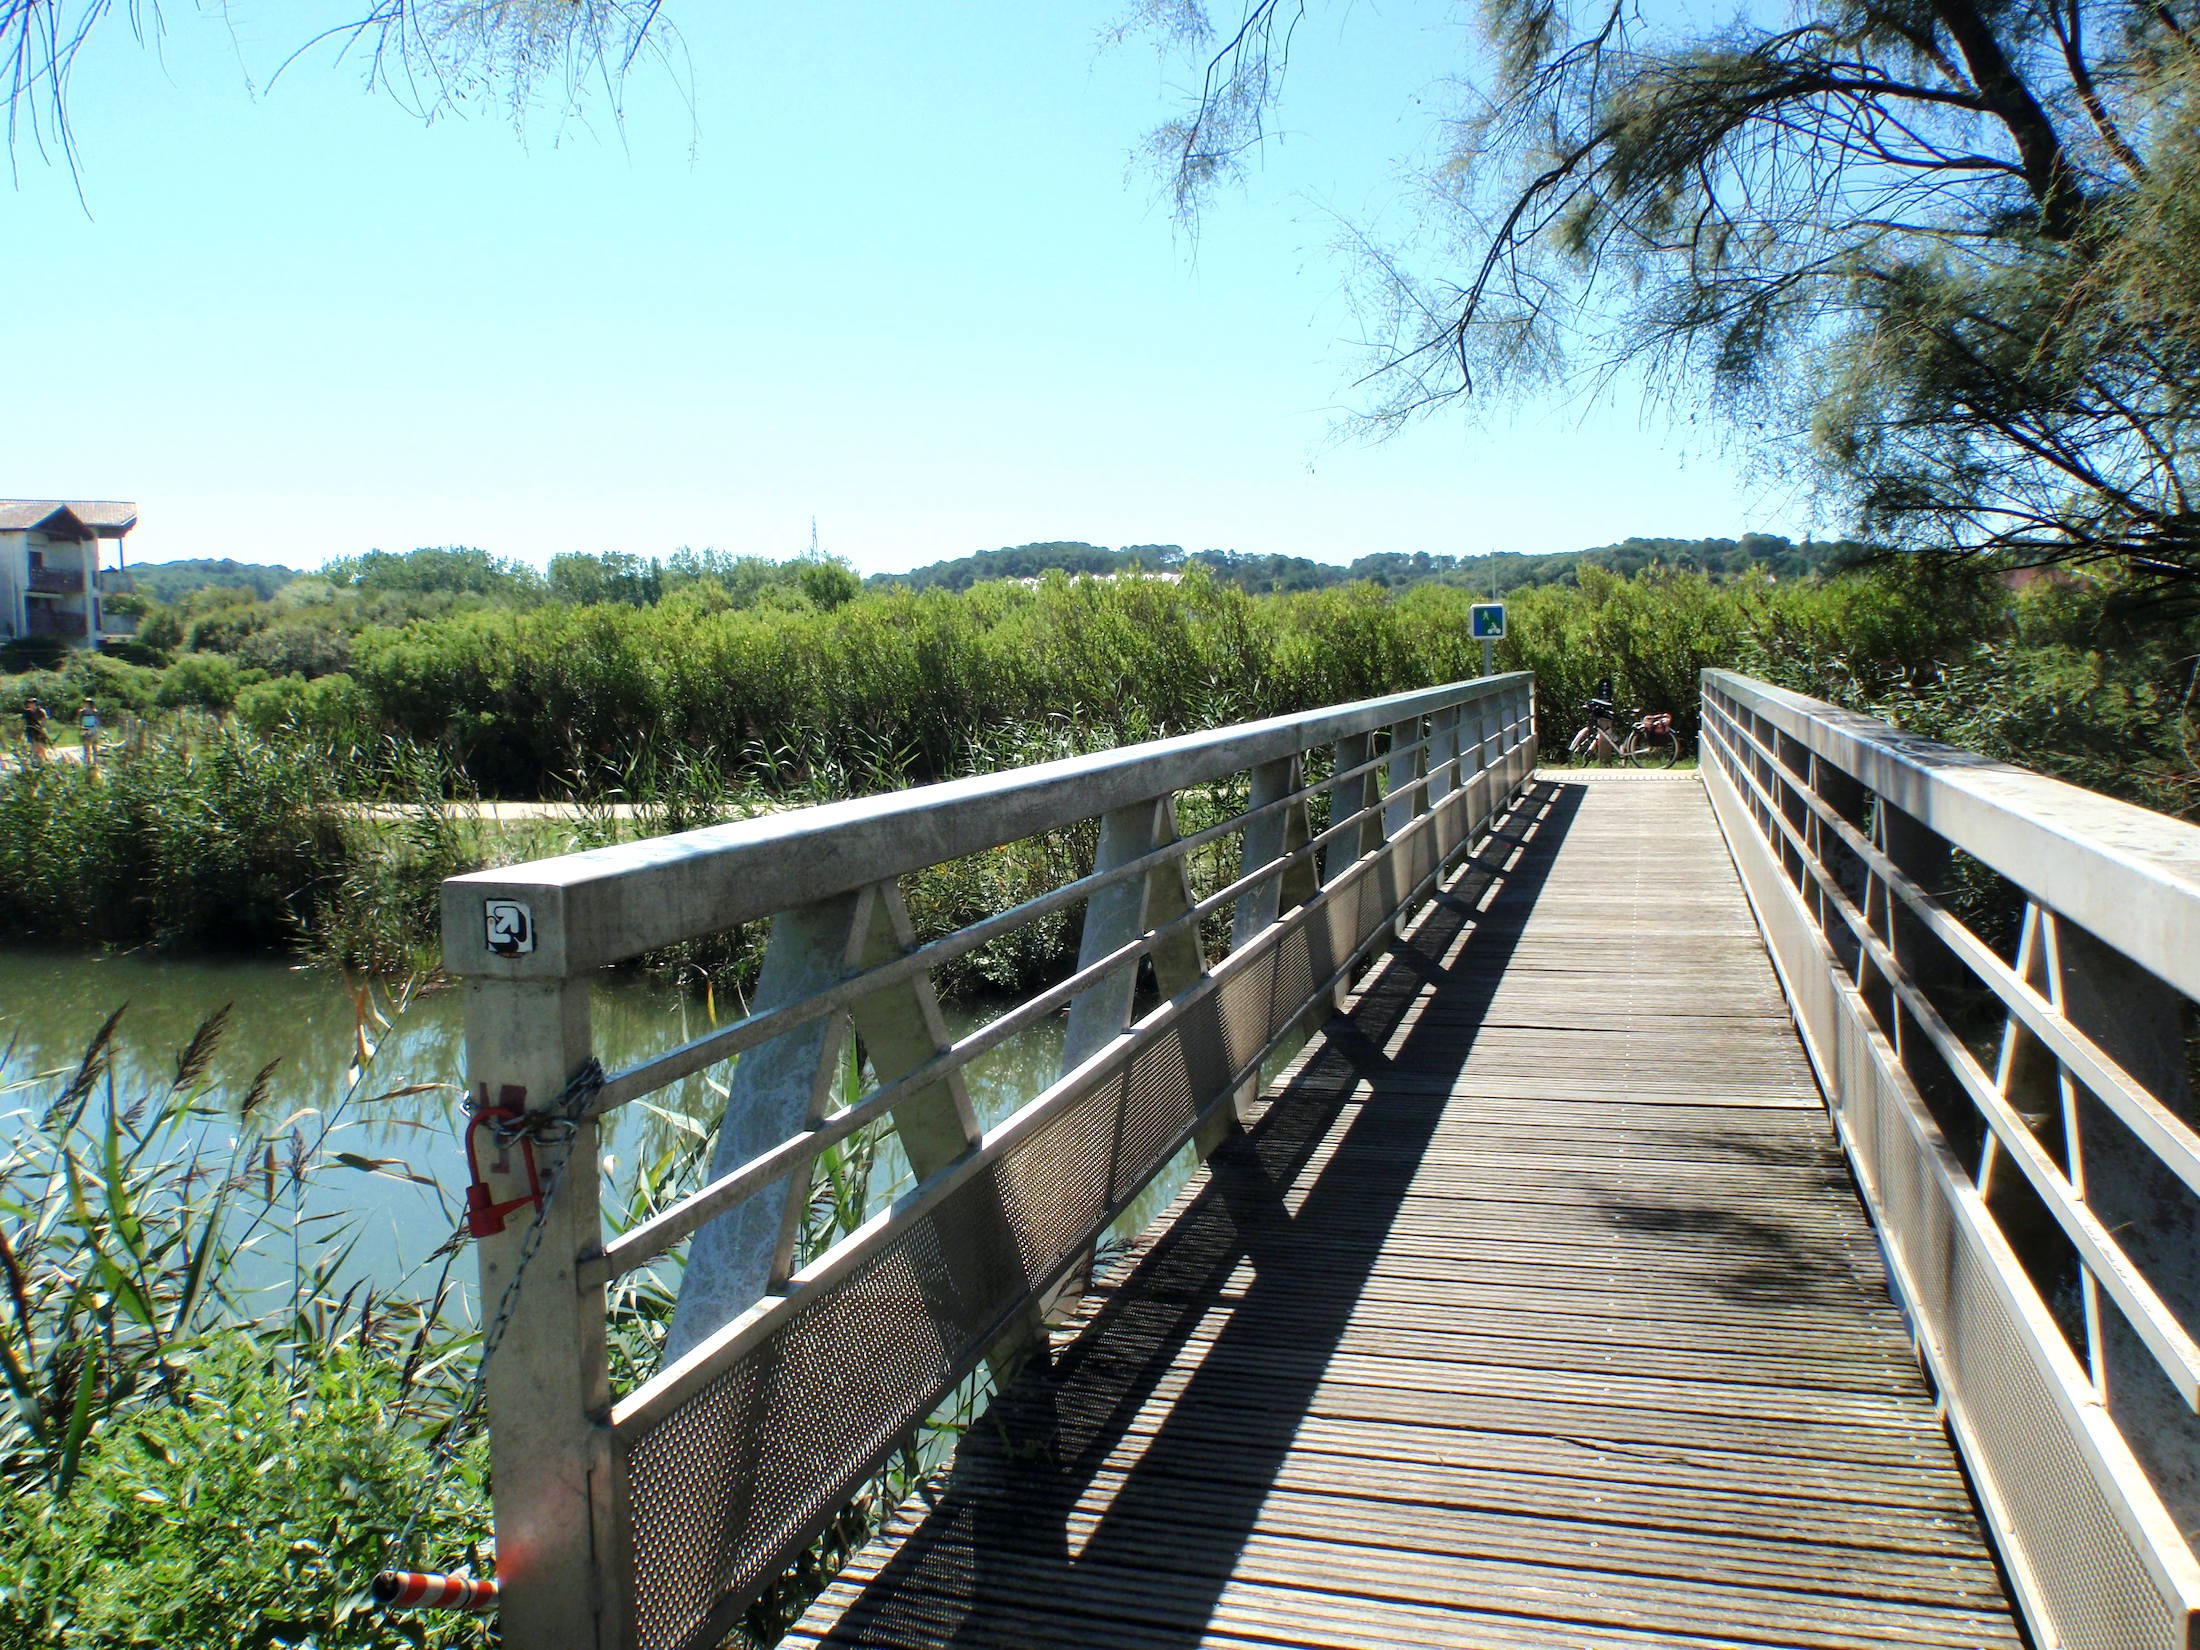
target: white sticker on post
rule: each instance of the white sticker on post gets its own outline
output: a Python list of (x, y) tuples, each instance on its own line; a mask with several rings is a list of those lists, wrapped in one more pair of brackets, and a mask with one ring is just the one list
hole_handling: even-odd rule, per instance
[(505, 899), (487, 899), (485, 903), (487, 946), (492, 953), (502, 956), (530, 955), (535, 949), (535, 931), (530, 907), (523, 902)]

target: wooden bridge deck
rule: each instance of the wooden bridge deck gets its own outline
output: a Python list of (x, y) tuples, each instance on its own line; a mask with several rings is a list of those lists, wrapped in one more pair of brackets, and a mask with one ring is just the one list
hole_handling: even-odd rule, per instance
[(1487, 1647), (2021, 1645), (1954, 1458), (1886, 1293), (1881, 1264), (1718, 831), (1694, 775), (1539, 779), (1531, 796), (1272, 1092), (1265, 1111), (1093, 1293), (1070, 1340), (992, 1406), (929, 1507), (912, 1504), (817, 1603), (787, 1643), (910, 1647), (1467, 1646)]

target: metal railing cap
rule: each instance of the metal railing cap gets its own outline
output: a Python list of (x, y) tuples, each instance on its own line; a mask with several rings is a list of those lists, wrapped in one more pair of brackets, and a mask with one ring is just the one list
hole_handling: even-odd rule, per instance
[[(1530, 672), (1514, 672), (1288, 715), (906, 790), (787, 811), (688, 832), (459, 876), (441, 885), (445, 966), (454, 975), (515, 980), (567, 979), (662, 945), (724, 929), (928, 866), (993, 848), (1222, 775), (1457, 704), (1471, 703), (1532, 682)], [(491, 905), (518, 907), (505, 932), (525, 939), (503, 955), (491, 950), (486, 936)]]
[(1729, 671), (1707, 668), (1702, 682), (1746, 706), (2056, 912), (2074, 921), (2187, 995), (2200, 998), (2200, 828), (2056, 779), (1903, 731), (1884, 721)]

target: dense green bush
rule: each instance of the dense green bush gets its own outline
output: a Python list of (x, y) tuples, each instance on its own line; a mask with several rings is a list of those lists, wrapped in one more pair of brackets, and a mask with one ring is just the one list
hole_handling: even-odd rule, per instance
[[(389, 1561), (388, 1543), (432, 1480), (429, 1446), (417, 1425), (402, 1420), (401, 1358), (346, 1347), (293, 1360), (241, 1328), (216, 1335), (191, 1367), (191, 1402), (137, 1407), (95, 1435), (68, 1490), (20, 1493), (0, 1529), (0, 1650), (105, 1650), (109, 1647), (209, 1645), (349, 1647), (493, 1643), (485, 1623), (449, 1615), (398, 1623), (373, 1607), (364, 1584)], [(458, 1556), (486, 1532), (478, 1448), (466, 1471), (444, 1480), (417, 1527), (420, 1550)]]
[(232, 707), (240, 690), (251, 678), (228, 657), (218, 653), (190, 652), (177, 659), (162, 675), (157, 702), (164, 707), (185, 707), (225, 712)]
[[(1471, 592), (1435, 583), (1393, 593), (1365, 584), (1290, 596), (1256, 597), (1194, 569), (1181, 579), (1049, 579), (953, 592), (890, 590), (820, 606), (789, 581), (744, 607), (701, 577), (655, 602), (478, 604), (361, 631), (351, 642), (352, 672), (260, 678), (227, 654), (187, 654), (161, 674), (90, 655), (0, 683), (0, 710), (35, 689), (63, 716), (86, 690), (111, 714), (155, 700), (235, 709), (238, 729), (179, 722), (134, 753), (110, 752), (109, 776), (17, 773), (0, 780), (0, 931), (259, 947), (291, 944), (368, 967), (402, 966), (432, 932), (433, 881), (497, 851), (454, 841), (434, 810), (466, 794), (649, 802), (668, 822), (697, 818), (707, 805), (820, 800), (1031, 761), (1064, 728), (1082, 750), (1461, 679), (1481, 668), (1466, 622)], [(2190, 703), (2200, 630), (2191, 616), (2132, 605), (2112, 586), (2043, 579), (2015, 592), (1989, 570), (1912, 558), (1820, 579), (1718, 581), (1656, 569), (1629, 579), (1584, 566), (1577, 584), (1516, 591), (1497, 665), (1535, 671), (1547, 739), (1564, 739), (1582, 702), (1604, 678), (1627, 705), (1670, 711), (1692, 742), (1701, 669), (1729, 666), (2173, 813), (2196, 806)], [(940, 924), (1011, 892), (1044, 867), (1016, 857), (957, 869), (911, 897)], [(1059, 935), (970, 964), (974, 980), (1032, 980), (1058, 961)], [(339, 594), (317, 586), (250, 640), (323, 627)], [(753, 947), (732, 941), (680, 964), (747, 971)], [(355, 804), (395, 802), (425, 831), (367, 821)]]
[(208, 588), (193, 593), (186, 603), (181, 646), (192, 652), (229, 652), (245, 638), (263, 629), (274, 620), (276, 610), (272, 603), (258, 599), (249, 589)]
[[(360, 992), (352, 1038), (357, 1059), (341, 1090), (279, 1113), (268, 1103), (269, 1067), (242, 1094), (218, 1091), (211, 1076), (227, 1010), (201, 1024), (166, 1075), (122, 1087), (114, 1062), (117, 1010), (69, 1073), (22, 1073), (0, 1046), (0, 1087), (22, 1109), (0, 1141), (0, 1210), (7, 1211), (0, 1369), (10, 1400), (0, 1411), (0, 1650), (107, 1650), (129, 1645), (450, 1645), (489, 1642), (478, 1622), (394, 1623), (365, 1608), (368, 1579), (394, 1558), (394, 1537), (419, 1514), (405, 1557), (478, 1565), (487, 1524), (483, 1451), (466, 1437), (466, 1387), (450, 1363), (472, 1340), (468, 1325), (446, 1324), (432, 1275), (419, 1299), (397, 1278), (363, 1294), (345, 1271), (356, 1231), (310, 1205), (306, 1190), (320, 1181), (395, 1168), (349, 1150), (352, 1107), (380, 1107), (418, 1091), (371, 1092), (371, 1073), (392, 1000)], [(458, 1440), (439, 1471), (436, 1439)]]
[(371, 717), (351, 677), (341, 673), (311, 679), (292, 675), (280, 675), (240, 688), (233, 710), (243, 724), (266, 737), (288, 729), (324, 742), (339, 745), (371, 741)]
[(234, 653), (239, 665), (278, 676), (291, 675), (312, 679), (343, 672), (349, 664), (351, 642), (349, 634), (332, 623), (309, 620), (275, 624), (241, 639)]
[(14, 673), (32, 670), (50, 670), (58, 667), (68, 651), (67, 644), (61, 638), (46, 636), (24, 636), (12, 638), (0, 646), (0, 672)]
[(473, 611), (360, 634), (350, 673), (377, 728), (417, 742), (445, 744), (490, 794), (554, 794), (565, 777), (620, 758), (645, 743), (703, 746), (765, 762), (796, 748), (845, 763), (867, 763), (879, 745), (908, 754), (911, 778), (930, 779), (962, 768), (980, 730), (1069, 716), (1116, 740), (1447, 680), (1478, 657), (1464, 639), (1467, 592), (1428, 586), (1395, 599), (1367, 586), (1285, 598), (1256, 598), (1195, 571), (1181, 580), (1047, 580), (1036, 586), (993, 584), (964, 593), (886, 591), (828, 606), (719, 608), (671, 597), (654, 607), (545, 605)]
[(109, 721), (124, 713), (143, 715), (157, 708), (164, 673), (108, 654), (78, 649), (68, 654), (58, 668), (0, 678), (0, 711), (13, 717), (28, 697), (36, 696), (59, 722), (73, 722), (73, 712), (84, 697), (91, 696)]

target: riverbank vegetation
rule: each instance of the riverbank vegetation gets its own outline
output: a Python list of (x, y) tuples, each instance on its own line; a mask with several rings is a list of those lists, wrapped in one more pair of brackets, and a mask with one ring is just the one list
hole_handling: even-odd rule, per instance
[[(378, 1058), (408, 991), (362, 987), (355, 994), (354, 1063), (333, 1092), (301, 1098), (272, 1065), (233, 1088), (215, 1077), (229, 1011), (204, 1021), (158, 1077), (132, 1081), (117, 1052), (127, 1010), (111, 1016), (74, 1065), (40, 1072), (0, 1045), (0, 1482), (0, 1650), (117, 1650), (132, 1644), (451, 1648), (497, 1642), (487, 1617), (387, 1615), (371, 1602), (369, 1582), (384, 1567), (493, 1573), (495, 1560), (476, 1370), (490, 1356), (456, 1200), (409, 1166), (404, 1131), (448, 1143), (455, 1088), (378, 1077)], [(767, 1644), (952, 1444), (982, 1389), (974, 1382), (941, 1409), (753, 1611), (732, 1644)], [(603, 1192), (608, 1227), (627, 1231), (699, 1186), (713, 1121), (665, 1098), (621, 1118)], [(888, 1190), (871, 1169), (890, 1143), (882, 1125), (821, 1159), (799, 1247), (813, 1253), (865, 1221)], [(625, 1391), (657, 1368), (679, 1266), (673, 1256), (621, 1280), (609, 1299), (613, 1377)], [(356, 1213), (358, 1176), (393, 1177), (428, 1189), (427, 1254), (405, 1271), (358, 1260), (371, 1217)]]
[[(473, 551), (363, 558), (273, 596), (212, 589), (146, 615), (135, 659), (79, 654), (57, 671), (0, 677), (0, 712), (34, 693), (61, 707), (89, 692), (128, 736), (111, 739), (100, 771), (17, 760), (0, 780), (0, 935), (295, 953), (356, 968), (405, 971), (433, 949), (436, 882), (459, 871), (701, 824), (769, 807), (827, 800), (1470, 676), (1481, 668), (1466, 622), (1474, 592), (1446, 582), (1257, 595), (1194, 566), (1175, 575), (990, 582), (967, 590), (867, 590), (829, 560), (558, 558), (550, 583), (590, 599), (545, 599), (538, 579)], [(1583, 563), (1568, 582), (1515, 590), (1497, 666), (1536, 671), (1546, 725), (1556, 728), (1607, 677), (1625, 703), (1670, 710), (1692, 738), (1699, 670), (1727, 665), (2175, 814), (2194, 810), (2193, 676), (2200, 632), (2189, 611), (2139, 599), (2108, 576), (2013, 577), (1989, 564), (1907, 556), (1802, 578), (1718, 577), (1655, 565), (1626, 577)], [(1002, 860), (958, 885), (912, 889), (912, 904), (942, 924), (1042, 872)], [(472, 806), (482, 796), (564, 802), (560, 817), (498, 823)], [(733, 940), (683, 964), (747, 973), (754, 948)], [(1061, 958), (983, 959), (1023, 984)]]
[(1, 1370), (10, 1400), (0, 1426), (0, 1472), (11, 1504), (0, 1524), (0, 1648), (15, 1650), (142, 1644), (460, 1645), (490, 1642), (480, 1625), (461, 1621), (393, 1637), (370, 1606), (364, 1587), (412, 1513), (419, 1542), (455, 1564), (472, 1554), (485, 1527), (481, 1449), (455, 1432), (444, 1468), (437, 1447), (463, 1415), (467, 1382), (459, 1358), (477, 1338), (443, 1320), (456, 1244), (444, 1246), (422, 1277), (372, 1288), (343, 1276), (354, 1230), (305, 1208), (311, 1184), (333, 1174), (406, 1172), (400, 1163), (350, 1150), (360, 1115), (411, 1095), (373, 1092), (373, 1048), (395, 1003), (361, 996), (356, 1066), (345, 1093), (274, 1116), (268, 1070), (242, 1094), (219, 1092), (209, 1075), (225, 1019), (217, 1014), (180, 1051), (166, 1080), (123, 1090), (114, 1071), (115, 1014), (71, 1071), (31, 1073), (0, 1049)]

